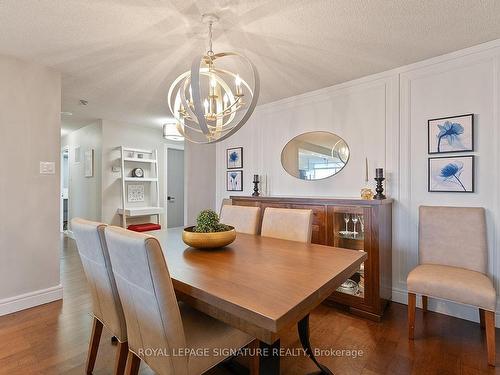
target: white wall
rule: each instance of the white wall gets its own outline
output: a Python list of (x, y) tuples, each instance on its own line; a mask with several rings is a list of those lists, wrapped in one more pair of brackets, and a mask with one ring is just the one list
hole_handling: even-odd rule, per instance
[[(61, 87), (59, 74), (45, 67), (0, 55), (0, 155), (1, 159), (0, 176), (0, 315), (62, 298), (62, 290), (59, 274), (60, 241), (59, 235), (60, 193), (60, 121)], [(55, 162), (56, 168), (55, 174), (43, 175), (39, 173), (39, 161)]]
[(185, 220), (187, 225), (194, 225), (196, 222), (196, 218), (199, 212), (205, 209), (216, 209), (215, 201), (216, 191), (216, 146), (213, 144), (203, 145), (186, 142), (185, 147), (185, 208)]
[[(101, 219), (101, 185), (102, 163), (102, 128), (101, 121), (97, 121), (96, 123), (88, 125), (72, 132), (63, 137), (61, 141), (61, 147), (69, 146), (69, 190), (68, 221), (70, 222), (72, 218), (79, 217), (89, 220), (97, 221)], [(94, 177), (85, 177), (84, 168), (84, 152), (90, 149), (94, 149)], [(75, 149), (80, 148), (80, 162), (75, 162)]]
[[(112, 172), (112, 166), (120, 166), (119, 160), (120, 154), (116, 147), (123, 146), (141, 149), (157, 149), (158, 153), (160, 192), (160, 205), (165, 208), (166, 192), (165, 186), (166, 174), (166, 160), (165, 149), (166, 145), (171, 144), (177, 147), (182, 147), (182, 143), (168, 141), (163, 138), (161, 127), (155, 128), (148, 127), (132, 124), (122, 123), (106, 120), (102, 120), (102, 213), (101, 218), (103, 222), (115, 225), (121, 225), (120, 217), (116, 212), (121, 205), (121, 191), (120, 172)], [(161, 218), (162, 225), (166, 226), (166, 219), (164, 214)], [(145, 222), (142, 218), (140, 221)]]
[[(364, 184), (364, 157), (369, 159), (371, 180), (376, 167), (384, 167), (388, 175), (387, 192), (395, 201), (393, 215), (393, 300), (406, 303), (406, 275), (418, 263), (417, 241), (418, 206), (424, 204), (434, 205), (481, 206), (486, 207), (489, 242), (489, 270), (498, 291), (500, 291), (500, 245), (499, 241), (500, 187), (498, 178), (500, 137), (499, 127), (500, 53), (500, 40), (393, 70), (258, 107), (249, 122), (235, 135), (217, 145), (217, 182), (216, 201), (219, 205), (222, 198), (236, 194), (225, 191), (225, 149), (231, 147), (244, 146), (244, 196), (252, 192), (251, 176), (256, 173), (267, 175), (269, 195), (323, 196), (338, 197), (359, 196), (359, 190)], [(427, 119), (474, 112), (476, 123), (476, 192), (472, 194), (444, 193), (427, 193)], [(334, 131), (348, 142), (351, 152), (349, 163), (340, 174), (329, 179), (315, 182), (298, 180), (288, 175), (281, 167), (280, 154), (283, 147), (293, 136), (312, 130)], [(473, 320), (478, 320), (477, 310), (460, 305), (433, 300), (429, 303), (431, 309)]]

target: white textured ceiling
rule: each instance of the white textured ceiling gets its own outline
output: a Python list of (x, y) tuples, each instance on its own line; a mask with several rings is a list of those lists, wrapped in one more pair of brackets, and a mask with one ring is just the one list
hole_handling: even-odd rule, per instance
[[(78, 127), (94, 118), (103, 118), (149, 125), (159, 124), (170, 116), (166, 102), (166, 94), (172, 80), (190, 66), (191, 59), (206, 48), (206, 30), (199, 20), (202, 13), (215, 11), (221, 18), (214, 31), (214, 51), (235, 50), (243, 52), (256, 64), (261, 76), (261, 104), (353, 79), (491, 40), (500, 38), (500, 1), (488, 0), (200, 0), (0, 0), (0, 53), (38, 62), (63, 72), (63, 111), (73, 112), (74, 116), (62, 118), (66, 127)], [(88, 107), (78, 106), (79, 98), (89, 100)]]

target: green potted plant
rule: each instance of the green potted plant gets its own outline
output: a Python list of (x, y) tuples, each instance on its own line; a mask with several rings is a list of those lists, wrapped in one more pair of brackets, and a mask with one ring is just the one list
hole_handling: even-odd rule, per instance
[(190, 246), (196, 248), (210, 249), (223, 247), (228, 245), (234, 241), (236, 237), (236, 233), (234, 227), (220, 223), (218, 214), (212, 210), (208, 209), (200, 212), (197, 217), (196, 226), (188, 227), (184, 229), (182, 238), (185, 243)]

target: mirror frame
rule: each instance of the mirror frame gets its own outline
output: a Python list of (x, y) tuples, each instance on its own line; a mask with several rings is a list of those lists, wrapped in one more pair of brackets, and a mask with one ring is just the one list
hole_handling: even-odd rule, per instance
[[(281, 166), (286, 173), (290, 176), (298, 180), (303, 181), (309, 182), (320, 181), (328, 179), (338, 175), (344, 170), (348, 163), (351, 157), (351, 149), (345, 139), (337, 134), (330, 131), (321, 130), (313, 131), (308, 131), (297, 135), (290, 139), (282, 148), (280, 154), (280, 160)], [(336, 173), (329, 176), (317, 179), (312, 180), (302, 179), (298, 177), (293, 175), (284, 167), (283, 162), (283, 152), (289, 144), (297, 138), (303, 135), (309, 134), (312, 133), (325, 133), (329, 135), (333, 135), (339, 138), (343, 141), (347, 148), (349, 152), (347, 159), (345, 162), (343, 167)]]

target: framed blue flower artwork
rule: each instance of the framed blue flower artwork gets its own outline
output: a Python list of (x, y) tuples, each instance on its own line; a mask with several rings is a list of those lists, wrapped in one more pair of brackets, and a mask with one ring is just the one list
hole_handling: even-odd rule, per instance
[(230, 148), (226, 150), (227, 162), (227, 169), (238, 169), (243, 168), (243, 149), (242, 147), (238, 147), (236, 148)]
[(469, 156), (443, 157), (434, 157), (428, 159), (428, 192), (461, 192), (474, 193), (474, 155)]
[(226, 181), (227, 187), (227, 191), (243, 191), (243, 173), (242, 169), (237, 171), (227, 171)]
[(465, 152), (474, 151), (474, 114), (467, 114), (458, 116), (441, 118), (428, 120), (428, 153), (431, 154)]

